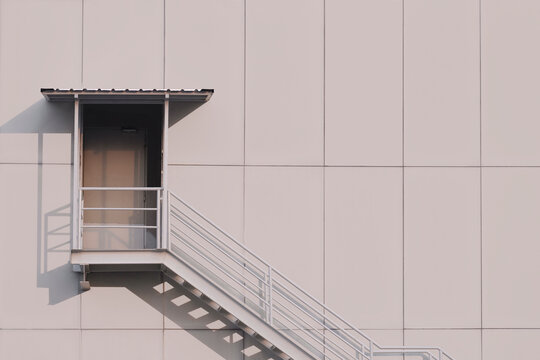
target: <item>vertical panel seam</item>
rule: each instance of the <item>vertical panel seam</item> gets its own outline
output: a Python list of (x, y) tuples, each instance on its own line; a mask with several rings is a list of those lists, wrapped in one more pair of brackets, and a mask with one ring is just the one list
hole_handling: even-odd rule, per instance
[(163, 87), (165, 90), (166, 78), (166, 68), (165, 70), (166, 62), (166, 0), (163, 0), (163, 44), (162, 42), (163, 50), (163, 61), (162, 65), (163, 69), (162, 70), (163, 77), (162, 79)]
[(246, 17), (247, 11), (247, 5), (246, 0), (244, 0), (243, 5), (243, 78), (243, 137), (243, 164), (245, 168), (246, 162), (246, 86), (246, 75), (247, 71), (246, 66), (246, 44), (247, 42), (246, 37), (247, 21)]
[(478, 28), (479, 32), (478, 36), (479, 46), (479, 103), (479, 169), (480, 195), (479, 193), (480, 202), (480, 222), (479, 226), (480, 236), (480, 330), (480, 358), (484, 359), (483, 322), (483, 179), (482, 138), (482, 120), (483, 115), (482, 110), (482, 1), (478, 0), (478, 16), (479, 26)]
[(80, 63), (81, 69), (81, 75), (80, 79), (81, 83), (81, 87), (84, 88), (84, 71), (83, 73), (84, 65), (84, 13), (85, 1), (81, 0), (81, 59)]
[(83, 346), (82, 341), (83, 334), (82, 329), (82, 293), (80, 293), (79, 296), (79, 349), (78, 356), (79, 354), (79, 359), (82, 359)]
[(247, 48), (246, 44), (247, 42), (246, 38), (247, 28), (247, 4), (246, 0), (244, 0), (243, 3), (243, 78), (243, 145), (243, 156), (242, 179), (243, 183), (242, 186), (243, 190), (242, 195), (243, 199), (242, 216), (242, 242), (245, 246), (246, 242), (246, 174), (246, 87), (247, 89), (246, 80), (246, 76), (247, 72), (246, 65), (246, 58)]
[(322, 248), (322, 261), (323, 277), (322, 281), (323, 289), (323, 304), (326, 304), (326, 167), (325, 169), (326, 161), (326, 0), (323, 0), (323, 47), (322, 86), (322, 109), (323, 131), (322, 148), (323, 152), (322, 181)]
[[(242, 158), (243, 156), (242, 177), (242, 243), (246, 246), (246, 72), (247, 74), (246, 65), (246, 47), (247, 39), (246, 41), (247, 17), (247, 0), (243, 0), (243, 5), (243, 151)], [(245, 349), (245, 339), (246, 333), (242, 331), (243, 340), (242, 338), (243, 349)], [(246, 359), (246, 355), (243, 351), (242, 355), (242, 359)]]
[[(247, 70), (246, 62), (247, 54), (247, 0), (243, 0), (243, 5), (243, 105), (243, 152), (242, 156), (243, 160), (242, 173), (242, 244), (247, 245), (246, 236), (246, 96), (247, 82), (246, 78)], [(244, 351), (246, 348), (246, 333), (242, 331), (242, 344)], [(242, 351), (242, 359), (246, 359), (247, 357), (246, 353)]]
[(246, 350), (246, 333), (242, 330), (241, 329), (242, 339), (242, 352), (241, 350), (242, 358), (244, 360), (246, 360), (248, 357), (245, 350)]
[(402, 25), (401, 44), (402, 48), (401, 81), (402, 82), (401, 87), (402, 95), (401, 93), (402, 121), (402, 194), (402, 329), (402, 344), (405, 345), (405, 134), (404, 136), (405, 128), (405, 0), (402, 0), (401, 6), (402, 16), (401, 15)]

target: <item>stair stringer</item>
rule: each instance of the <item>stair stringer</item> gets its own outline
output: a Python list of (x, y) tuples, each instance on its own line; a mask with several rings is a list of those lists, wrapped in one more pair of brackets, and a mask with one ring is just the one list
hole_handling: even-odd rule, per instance
[(229, 295), (186, 263), (166, 250), (115, 250), (111, 251), (89, 250), (72, 250), (71, 262), (76, 272), (83, 268), (90, 272), (133, 271), (153, 271), (160, 270), (170, 279), (176, 282), (181, 286), (185, 286), (185, 282), (203, 294), (206, 298), (217, 304), (241, 322), (239, 327), (256, 339), (262, 344), (266, 344), (278, 355), (282, 353), (281, 357), (299, 360), (316, 359), (297, 345), (286, 335), (279, 330), (271, 326), (258, 316), (249, 310), (240, 302)]
[[(250, 311), (241, 303), (226, 293), (213, 283), (180, 259), (167, 252), (163, 258), (163, 270), (168, 277), (177, 282), (175, 275), (186, 281), (206, 296), (214, 301), (244, 324), (245, 324), (261, 337), (295, 360), (315, 359), (311, 356), (298, 346), (292, 342), (289, 338), (276, 328), (272, 327), (257, 315)], [(254, 333), (249, 335), (256, 336)]]

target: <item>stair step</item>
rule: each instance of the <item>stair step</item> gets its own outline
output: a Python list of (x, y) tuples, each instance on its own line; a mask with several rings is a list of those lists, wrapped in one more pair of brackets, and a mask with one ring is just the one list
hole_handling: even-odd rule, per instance
[(269, 341), (264, 338), (258, 334), (255, 334), (254, 336), (259, 343), (260, 343), (267, 348), (271, 350), (273, 350), (271, 349), (276, 347)]
[(185, 282), (181, 285), (189, 291), (192, 292), (197, 289), (192, 285), (186, 281), (183, 281)]
[(165, 275), (170, 279), (176, 283), (182, 286), (184, 286), (185, 283), (186, 285), (186, 280), (174, 273), (165, 268), (162, 269), (162, 270)]
[(249, 335), (252, 336), (254, 336), (258, 334), (251, 328), (247, 326), (244, 329), (243, 327), (243, 331)]
[(224, 317), (232, 323), (236, 325), (238, 320), (235, 316), (229, 313), (225, 314), (224, 313)]
[(218, 312), (230, 322), (246, 333), (246, 335), (250, 336), (253, 338), (264, 347), (268, 349), (280, 359), (285, 360), (291, 360), (293, 359), (277, 347), (246, 324), (241, 321), (235, 316), (230, 313), (216, 302), (180, 276), (164, 267), (162, 270), (166, 276), (181, 286), (214, 310)]
[(247, 325), (241, 321), (237, 319), (237, 321), (235, 323), (238, 327), (242, 329), (247, 327)]
[(200, 298), (204, 302), (215, 310), (222, 307), (220, 305), (211, 299), (211, 298), (204, 294), (202, 294)]
[(228, 319), (228, 316), (232, 316), (234, 317), (233, 315), (228, 312), (228, 310), (222, 307), (219, 307), (221, 308), (217, 310), (219, 314), (220, 313), (223, 316)]
[(221, 306), (215, 302), (213, 301), (205, 301), (206, 304), (214, 310), (216, 311), (220, 311), (218, 310), (221, 309)]

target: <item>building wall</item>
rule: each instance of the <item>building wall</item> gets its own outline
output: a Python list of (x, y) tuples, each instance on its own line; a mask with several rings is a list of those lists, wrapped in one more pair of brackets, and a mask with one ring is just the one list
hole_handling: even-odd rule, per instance
[(69, 266), (72, 109), (69, 104), (47, 104), (40, 95), (39, 87), (162, 88), (216, 88), (211, 101), (185, 116), (181, 109), (170, 109), (179, 121), (170, 128), (170, 187), (275, 266), (384, 345), (441, 345), (457, 360), (494, 360), (526, 358), (540, 338), (539, 243), (540, 185), (539, 66), (540, 3), (532, 0), (117, 0), (0, 0), (0, 359), (86, 359), (269, 358), (238, 331), (156, 274), (91, 274), (92, 291), (78, 293), (78, 277)]

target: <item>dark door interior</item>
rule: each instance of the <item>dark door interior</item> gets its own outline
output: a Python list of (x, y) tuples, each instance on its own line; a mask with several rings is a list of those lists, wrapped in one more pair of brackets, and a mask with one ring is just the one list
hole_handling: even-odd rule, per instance
[[(82, 181), (83, 187), (161, 187), (161, 169), (162, 107), (158, 105), (98, 105), (88, 104), (83, 106), (83, 136)], [(103, 225), (107, 227), (85, 228), (83, 232), (84, 248), (115, 249), (156, 248), (156, 230), (141, 227), (156, 225), (156, 211), (142, 210), (137, 209), (155, 208), (158, 204), (156, 191), (122, 190), (95, 190), (83, 192), (84, 208), (100, 208), (100, 210), (84, 210), (84, 225), (97, 226)], [(104, 208), (121, 208), (130, 210), (104, 210)]]

